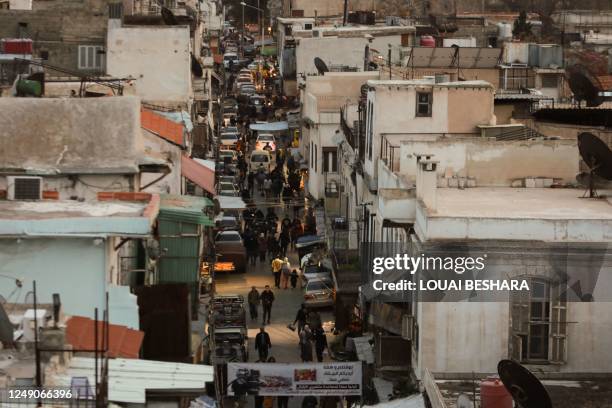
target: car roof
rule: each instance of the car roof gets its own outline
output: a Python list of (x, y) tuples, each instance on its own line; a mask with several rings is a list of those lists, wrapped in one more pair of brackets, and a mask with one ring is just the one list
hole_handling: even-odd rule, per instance
[(219, 235), (238, 235), (240, 236), (239, 232), (235, 231), (222, 231), (217, 234)]

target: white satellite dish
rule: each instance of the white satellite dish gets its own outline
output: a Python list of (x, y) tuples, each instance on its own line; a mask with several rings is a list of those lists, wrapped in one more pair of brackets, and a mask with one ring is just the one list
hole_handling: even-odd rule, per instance
[(466, 394), (460, 394), (457, 399), (457, 400), (456, 404), (457, 408), (475, 408), (474, 404)]

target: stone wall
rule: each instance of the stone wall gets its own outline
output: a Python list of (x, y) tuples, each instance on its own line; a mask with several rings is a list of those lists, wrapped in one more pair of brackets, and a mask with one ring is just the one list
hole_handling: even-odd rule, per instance
[[(87, 0), (83, 1), (65, 0), (34, 0), (32, 10), (0, 10), (0, 38), (13, 38), (22, 36), (33, 39), (34, 57), (41, 57), (41, 51), (48, 51), (48, 64), (72, 70), (78, 70), (78, 45), (97, 45), (104, 46), (105, 42), (109, 0)], [(26, 23), (27, 25), (20, 34), (19, 23)]]

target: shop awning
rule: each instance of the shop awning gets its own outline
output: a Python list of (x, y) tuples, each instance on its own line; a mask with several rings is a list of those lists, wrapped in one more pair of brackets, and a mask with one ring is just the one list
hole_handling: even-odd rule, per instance
[(256, 131), (266, 131), (270, 132), (288, 130), (288, 122), (284, 121), (280, 121), (278, 122), (260, 123), (256, 123), (250, 124), (250, 129)]
[[(144, 332), (130, 329), (124, 326), (109, 324), (109, 330), (108, 335), (109, 339), (109, 357), (138, 358), (144, 336)], [(87, 349), (91, 350), (95, 348), (94, 330), (95, 324), (94, 320), (85, 317), (77, 316), (73, 316), (67, 321), (66, 332), (66, 341), (76, 349)], [(98, 321), (98, 331), (102, 334), (103, 326), (103, 322)]]
[(214, 204), (210, 198), (184, 195), (176, 195), (164, 194), (160, 196), (161, 200), (160, 206), (159, 219), (171, 220), (176, 221), (185, 222), (207, 226), (213, 226), (214, 224), (211, 218), (205, 214), (205, 209), (210, 207), (212, 211)]
[(215, 194), (215, 172), (208, 167), (198, 163), (198, 162), (186, 156), (181, 156), (181, 175), (188, 179), (206, 191), (212, 194)]

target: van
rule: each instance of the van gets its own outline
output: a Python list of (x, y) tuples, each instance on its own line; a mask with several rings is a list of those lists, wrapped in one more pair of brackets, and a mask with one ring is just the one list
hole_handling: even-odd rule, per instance
[(270, 154), (268, 151), (260, 150), (255, 150), (251, 152), (249, 167), (250, 171), (255, 172), (262, 167), (264, 171), (269, 172), (272, 167), (272, 159)]
[(233, 61), (233, 65), (237, 65), (239, 63), (239, 59), (237, 54), (232, 52), (228, 52), (224, 54), (223, 59), (224, 67), (229, 70), (230, 65), (230, 61)]

